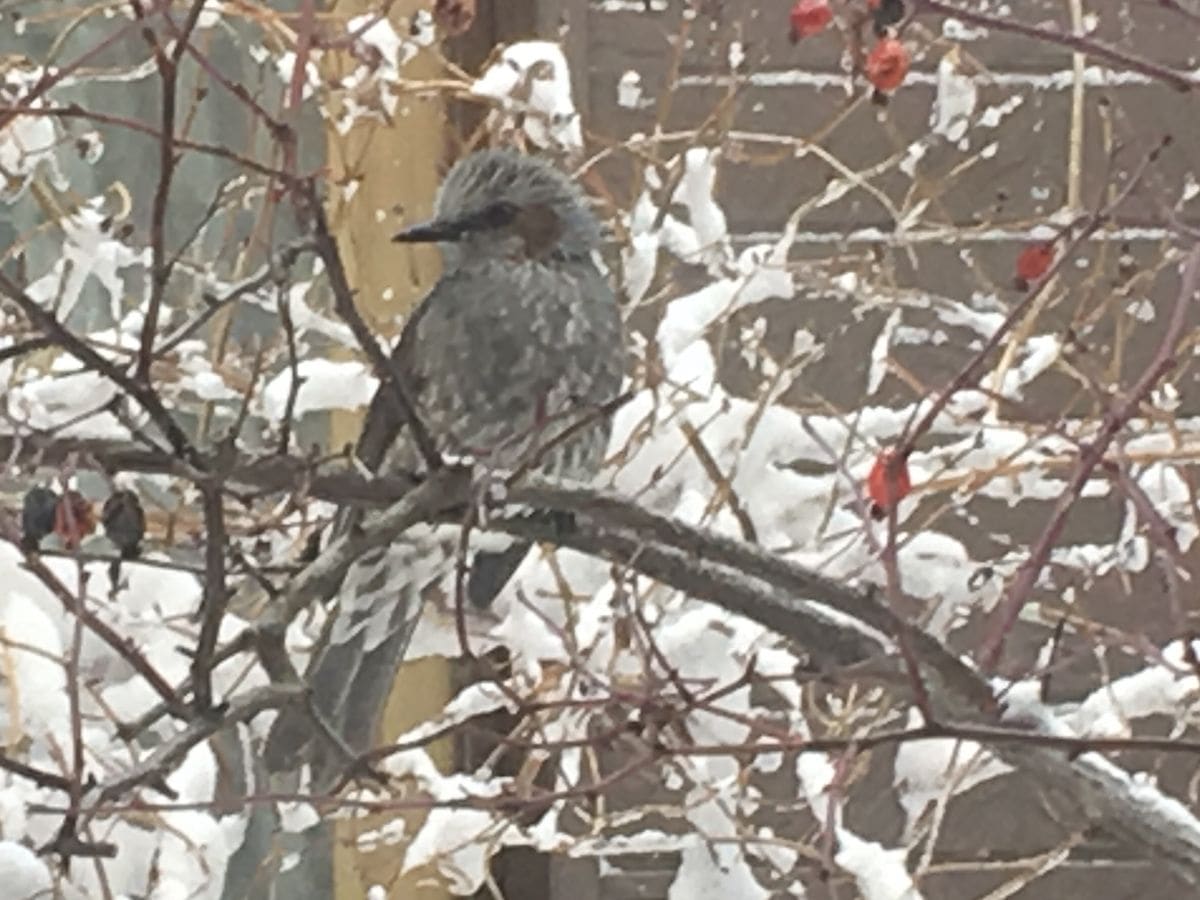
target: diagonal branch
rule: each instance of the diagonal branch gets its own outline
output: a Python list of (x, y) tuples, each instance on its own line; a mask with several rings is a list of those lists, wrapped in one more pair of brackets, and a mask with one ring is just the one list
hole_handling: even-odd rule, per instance
[(303, 696), (305, 690), (299, 685), (280, 685), (255, 689), (233, 700), (220, 717), (197, 717), (183, 729), (159, 745), (144, 760), (127, 771), (103, 783), (92, 805), (101, 805), (119, 798), (140, 787), (162, 783), (168, 775), (182, 763), (192, 749), (202, 742), (232, 725), (249, 721), (260, 713), (280, 708)]
[[(542, 541), (612, 559), (694, 596), (749, 618), (803, 644), (825, 668), (878, 656), (894, 634), (904, 633), (912, 647), (939, 721), (990, 728), (1000, 724), (1000, 706), (988, 682), (929, 634), (897, 617), (872, 594), (823, 577), (759, 547), (645, 510), (635, 502), (595, 489), (557, 483), (531, 475), (510, 489), (510, 502), (551, 512), (490, 519), (489, 527), (527, 540)], [(1161, 860), (1190, 885), (1200, 888), (1200, 826), (1186, 810), (1154, 792), (1151, 797), (1122, 770), (1089, 752), (1077, 757), (1055, 748), (1004, 741), (991, 748), (999, 757), (1036, 780), (1063, 820), (1102, 825), (1118, 837)], [(287, 587), (274, 615), (280, 625), (340, 578), (345, 566), (368, 546), (387, 541), (408, 526), (426, 520), (458, 521), (470, 496), (469, 471), (449, 465), (432, 476), (372, 524), (356, 534), (343, 536)], [(230, 721), (238, 721), (303, 696), (304, 687), (292, 682), (233, 701), (225, 716), (197, 719), (134, 772), (105, 785), (103, 800), (111, 800), (167, 771), (188, 749)], [(340, 482), (314, 480), (326, 498), (344, 503), (349, 495), (380, 501), (401, 491), (401, 480), (343, 475)], [(231, 468), (270, 483), (279, 476), (250, 460)], [(574, 522), (564, 528), (563, 512)], [(282, 458), (272, 456), (277, 470)]]
[(420, 416), (410, 388), (394, 359), (383, 352), (358, 312), (354, 303), (354, 293), (347, 276), (321, 200), (313, 183), (309, 182), (303, 197), (303, 201), (312, 220), (316, 250), (326, 267), (337, 313), (348, 324), (381, 380), (391, 385), (406, 425), (423, 462), (431, 472), (442, 466), (442, 458)]
[(1103, 461), (1110, 445), (1157, 383), (1175, 364), (1175, 358), (1189, 313), (1200, 298), (1200, 244), (1196, 244), (1186, 260), (1179, 294), (1165, 333), (1153, 358), (1131, 389), (1106, 412), (1098, 433), (1093, 440), (1082, 448), (1078, 459), (1044, 529), (1007, 589), (992, 618), (992, 623), (977, 656), (985, 670), (993, 670), (999, 661), (1007, 637), (1032, 593), (1036, 583), (1066, 524), (1067, 517), (1095, 468)]
[[(586, 553), (619, 559), (640, 572), (804, 642), (807, 624), (823, 618), (818, 609), (822, 605), (863, 620), (887, 634), (905, 633), (922, 668), (938, 716), (965, 726), (994, 727), (1000, 722), (999, 708), (989, 684), (932, 636), (895, 616), (869, 594), (832, 582), (759, 548), (639, 509), (636, 504), (583, 489), (539, 484), (526, 491), (514, 490), (512, 502), (530, 502), (536, 495), (559, 510), (575, 512), (576, 528), (565, 531), (553, 517), (512, 518), (490, 524), (525, 539), (550, 541)], [(990, 747), (1000, 759), (1036, 780), (1059, 818), (1082, 826), (1101, 825), (1121, 840), (1162, 861), (1187, 884), (1200, 889), (1200, 824), (1186, 807), (1138, 784), (1128, 773), (1094, 753), (1078, 755), (1038, 744), (1001, 741)], [(626, 527), (633, 520), (647, 526), (646, 531)], [(852, 633), (858, 631), (841, 619), (839, 626)]]
[(0, 293), (6, 296), (19, 307), (35, 328), (90, 369), (106, 377), (137, 402), (163, 434), (178, 458), (199, 469), (205, 468), (203, 457), (192, 445), (181, 428), (152, 387), (145, 382), (131, 378), (115, 364), (103, 356), (67, 328), (51, 313), (31, 298), (0, 271)]
[(952, 17), (967, 24), (1018, 34), (1040, 41), (1067, 47), (1097, 59), (1101, 59), (1127, 70), (1135, 71), (1185, 92), (1200, 88), (1200, 79), (1193, 75), (1125, 51), (1114, 45), (1085, 36), (1043, 26), (1029, 24), (1014, 14), (996, 15), (976, 11), (965, 5), (937, 0), (914, 0), (915, 11), (937, 13)]

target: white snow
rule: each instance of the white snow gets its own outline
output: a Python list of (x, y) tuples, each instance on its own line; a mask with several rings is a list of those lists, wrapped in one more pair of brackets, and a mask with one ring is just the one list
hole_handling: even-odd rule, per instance
[(1, 840), (0, 845), (0, 881), (4, 886), (5, 896), (13, 900), (39, 900), (51, 890), (52, 884), (51, 876), (46, 864), (29, 849), (11, 840)]
[(888, 849), (877, 843), (859, 838), (845, 829), (839, 829), (837, 835), (839, 848), (835, 856), (835, 863), (853, 875), (856, 884), (864, 900), (921, 900), (921, 896), (905, 866), (906, 851), (902, 848)]
[(634, 109), (638, 108), (642, 102), (642, 82), (640, 74), (634, 70), (627, 70), (618, 81), (617, 92), (617, 102), (619, 106)]
[(99, 283), (107, 298), (114, 319), (121, 319), (121, 304), (126, 294), (122, 272), (131, 267), (145, 265), (149, 258), (149, 251), (137, 252), (114, 237), (107, 223), (109, 217), (104, 208), (104, 197), (95, 197), (86, 202), (74, 213), (59, 220), (64, 232), (63, 252), (48, 271), (30, 283), (25, 292), (44, 306), (54, 309), (60, 320), (65, 320), (74, 308), (86, 283), (93, 278)]
[(937, 92), (931, 117), (931, 128), (933, 133), (943, 136), (952, 143), (957, 143), (963, 138), (971, 124), (971, 118), (976, 106), (978, 93), (975, 81), (961, 73), (959, 52), (956, 47), (944, 55), (939, 63), (937, 75)]
[(472, 93), (495, 100), (501, 108), (490, 117), (495, 128), (506, 114), (522, 113), (524, 134), (539, 148), (558, 147), (569, 150), (581, 150), (583, 145), (581, 124), (572, 97), (570, 71), (562, 48), (556, 43), (548, 41), (521, 41), (508, 46), (471, 87)]
[[(378, 386), (378, 381), (363, 363), (355, 361), (339, 362), (320, 359), (306, 359), (297, 364), (297, 373), (301, 382), (296, 398), (293, 413), (295, 417), (317, 410), (353, 409), (367, 405)], [(284, 414), (293, 379), (291, 369), (287, 368), (268, 382), (262, 393), (261, 402), (263, 413), (271, 420), (280, 420)]]

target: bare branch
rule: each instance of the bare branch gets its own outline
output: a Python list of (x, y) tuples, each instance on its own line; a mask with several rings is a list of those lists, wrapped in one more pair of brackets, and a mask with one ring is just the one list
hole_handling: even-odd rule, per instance
[(410, 388), (392, 357), (382, 351), (355, 307), (353, 290), (349, 283), (336, 242), (330, 230), (323, 204), (314, 183), (310, 182), (304, 190), (305, 211), (311, 218), (317, 252), (325, 264), (334, 298), (335, 309), (352, 330), (356, 339), (381, 379), (391, 385), (410, 436), (427, 468), (433, 472), (442, 465), (442, 458), (420, 416)]
[(113, 363), (101, 355), (58, 321), (52, 313), (44, 309), (19, 288), (4, 274), (0, 272), (0, 291), (19, 307), (33, 325), (57, 345), (74, 356), (90, 369), (105, 376), (139, 404), (163, 434), (178, 457), (192, 465), (203, 468), (203, 458), (192, 445), (159, 396), (149, 384), (131, 378)]
[(1185, 263), (1179, 295), (1158, 350), (1137, 381), (1106, 413), (1096, 436), (1082, 448), (1076, 465), (1041, 534), (1010, 584), (994, 614), (988, 634), (976, 655), (984, 669), (994, 669), (1000, 659), (1006, 638), (1032, 593), (1037, 580), (1065, 526), (1067, 516), (1095, 468), (1102, 462), (1109, 446), (1161, 378), (1173, 367), (1188, 314), (1197, 302), (1200, 288), (1200, 243), (1193, 247)]
[(1200, 87), (1200, 79), (1193, 75), (1155, 62), (1095, 39), (1043, 26), (1029, 24), (1014, 14), (996, 15), (976, 11), (966, 6), (939, 0), (914, 0), (915, 12), (932, 12), (949, 16), (968, 24), (1019, 34), (1042, 42), (1061, 45), (1166, 83), (1181, 91), (1189, 91)]
[(259, 688), (232, 700), (220, 716), (205, 716), (196, 718), (185, 728), (158, 746), (146, 759), (126, 772), (101, 784), (94, 805), (104, 804), (125, 796), (140, 787), (162, 781), (182, 763), (192, 748), (223, 730), (237, 724), (249, 721), (262, 712), (280, 708), (302, 697), (306, 690), (297, 684)]
[(207, 485), (201, 489), (203, 499), (205, 530), (205, 565), (201, 625), (191, 669), (193, 686), (194, 708), (201, 713), (210, 711), (213, 702), (211, 676), (214, 654), (228, 599), (225, 557), (227, 538), (222, 497), (219, 485)]

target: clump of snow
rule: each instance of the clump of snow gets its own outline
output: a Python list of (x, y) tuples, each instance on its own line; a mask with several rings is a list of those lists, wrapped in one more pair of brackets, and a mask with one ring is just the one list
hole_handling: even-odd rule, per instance
[(98, 282), (107, 297), (113, 320), (120, 320), (125, 289), (122, 273), (131, 267), (145, 265), (149, 259), (149, 250), (135, 251), (113, 236), (110, 217), (105, 208), (106, 198), (99, 196), (90, 199), (75, 212), (58, 221), (64, 234), (62, 254), (48, 271), (31, 282), (26, 289), (28, 296), (45, 306), (53, 309), (60, 320), (65, 320), (77, 304), (86, 283), (93, 278)]
[(38, 900), (38, 898), (50, 896), (52, 885), (51, 875), (44, 861), (27, 848), (10, 840), (0, 840), (0, 881), (4, 886), (4, 895), (12, 900)]
[[(692, 836), (682, 849), (680, 863), (668, 892), (668, 900), (724, 900), (731, 897), (740, 900), (765, 900), (771, 893), (760, 884), (752, 870), (745, 851), (738, 840), (735, 823), (731, 822), (714, 800), (689, 808), (689, 817), (694, 827), (702, 827), (698, 819), (706, 820), (703, 824), (711, 826)], [(733, 838), (719, 843), (706, 843), (701, 834), (714, 838)]]
[(201, 30), (217, 27), (221, 23), (225, 10), (225, 4), (219, 0), (206, 0), (206, 1), (196, 20), (196, 29)]
[[(65, 673), (57, 660), (61, 659), (64, 647), (60, 626), (61, 616), (54, 616), (44, 590), (33, 584), (19, 585), (10, 583), (0, 600), (0, 632), (5, 642), (3, 651), (7, 668), (3, 689), (4, 702), (0, 707), (0, 720), (5, 734), (22, 733), (40, 737), (65, 733), (69, 726)], [(14, 553), (6, 547), (6, 568), (12, 565)]]
[(958, 19), (948, 16), (942, 23), (942, 33), (944, 37), (952, 41), (976, 41), (986, 38), (990, 32), (985, 27), (972, 28)]
[[(75, 437), (123, 439), (129, 437), (129, 430), (110, 412), (95, 412), (116, 397), (116, 387), (107, 379), (88, 370), (69, 375), (43, 375), (25, 372), (4, 398), (10, 421), (34, 429), (60, 428), (59, 434)], [(68, 362), (69, 357), (59, 357)]]
[(905, 865), (906, 850), (902, 848), (888, 849), (878, 843), (862, 839), (842, 828), (837, 831), (838, 850), (834, 861), (842, 868), (852, 874), (863, 900), (921, 900), (922, 897)]
[(961, 57), (956, 47), (943, 56), (939, 63), (937, 77), (937, 92), (931, 117), (932, 133), (944, 136), (951, 143), (957, 143), (964, 138), (977, 102), (977, 89), (974, 79), (961, 73)]
[[(0, 129), (0, 173), (4, 174), (0, 182), (0, 200), (12, 203), (21, 197), (35, 174), (44, 168), (50, 176), (54, 185), (63, 191), (69, 186), (54, 154), (60, 143), (56, 121), (52, 116), (38, 114), (37, 110), (46, 108), (45, 98), (39, 97), (29, 102), (31, 113), (16, 116), (11, 123)], [(8, 65), (0, 74), (0, 100), (24, 106), (22, 98), (46, 75), (43, 69), (18, 65)]]
[[(1162, 661), (1127, 676), (1115, 679), (1087, 696), (1075, 711), (1064, 717), (1074, 732), (1083, 737), (1128, 737), (1131, 733), (1131, 723), (1138, 719), (1154, 715), (1177, 716), (1200, 701), (1200, 683), (1185, 655), (1184, 641), (1173, 641), (1162, 650)], [(1200, 652), (1200, 645), (1194, 650)]]
[[(319, 359), (306, 359), (297, 364), (297, 373), (301, 383), (296, 397), (293, 415), (298, 417), (312, 411), (338, 409), (353, 409), (367, 405), (380, 383), (363, 363), (355, 361), (342, 362)], [(282, 418), (287, 408), (287, 399), (293, 382), (291, 369), (287, 368), (266, 384), (261, 397), (262, 412), (269, 420), (276, 421)]]
[(311, 49), (306, 57), (302, 75), (297, 75), (296, 68), (299, 63), (299, 56), (293, 51), (288, 51), (272, 57), (263, 50), (263, 59), (270, 59), (284, 85), (291, 85), (295, 79), (300, 78), (301, 89), (300, 94), (302, 100), (311, 99), (323, 83), (319, 65), (322, 53), (319, 49)]
[(561, 47), (556, 43), (548, 41), (523, 41), (508, 46), (471, 86), (471, 93), (497, 101), (500, 108), (489, 116), (490, 128), (498, 131), (511, 126), (512, 116), (520, 116), (524, 135), (538, 147), (580, 151), (583, 145), (581, 124), (572, 97), (570, 70)]
[(374, 119), (387, 123), (397, 114), (401, 94), (395, 89), (402, 78), (402, 71), (423, 47), (429, 46), (433, 39), (432, 19), (427, 10), (420, 10), (414, 17), (407, 37), (401, 36), (386, 15), (378, 12), (365, 13), (351, 18), (346, 25), (347, 33), (353, 36), (370, 61), (361, 64), (340, 83), (342, 106), (336, 125), (340, 134), (346, 134), (360, 119)]
[[(978, 744), (968, 741), (938, 738), (908, 741), (900, 744), (895, 755), (893, 782), (906, 818), (904, 841), (909, 842), (915, 835), (919, 820), (929, 806), (966, 792), (980, 784), (1011, 771), (1010, 767), (998, 761)], [(921, 723), (921, 715), (915, 709), (908, 712), (908, 727), (915, 727)]]
[(640, 74), (634, 70), (627, 70), (618, 81), (617, 92), (617, 102), (620, 107), (635, 109), (640, 107), (643, 101), (642, 90), (642, 80)]
[[(404, 856), (403, 873), (427, 865), (434, 865), (447, 880), (448, 886), (457, 894), (469, 894), (479, 889), (487, 876), (487, 865), (491, 846), (501, 846), (503, 834), (517, 831), (497, 812), (480, 809), (439, 807), (432, 810), (408, 846)], [(507, 779), (481, 779), (465, 773), (442, 775), (423, 751), (409, 751), (394, 755), (387, 763), (388, 770), (397, 775), (415, 777), (435, 801), (457, 801), (471, 797), (486, 798), (499, 796)]]

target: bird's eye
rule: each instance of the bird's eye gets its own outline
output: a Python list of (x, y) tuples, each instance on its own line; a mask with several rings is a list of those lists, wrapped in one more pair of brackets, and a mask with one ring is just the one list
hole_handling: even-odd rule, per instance
[(518, 208), (513, 204), (507, 201), (497, 201), (484, 209), (480, 216), (481, 225), (487, 228), (500, 228), (511, 224), (517, 216)]

